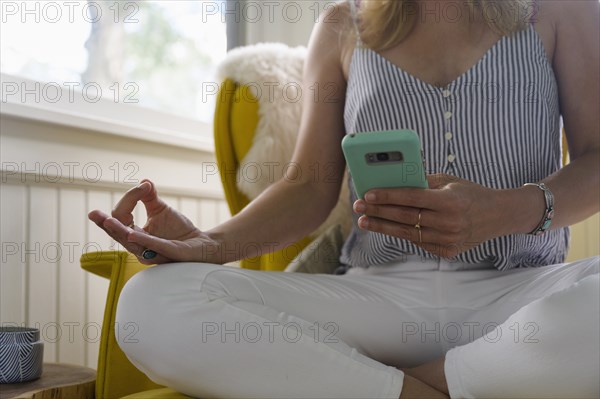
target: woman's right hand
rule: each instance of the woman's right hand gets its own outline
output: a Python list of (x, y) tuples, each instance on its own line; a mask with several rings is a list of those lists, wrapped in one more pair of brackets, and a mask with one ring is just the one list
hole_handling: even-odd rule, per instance
[[(189, 219), (160, 199), (153, 183), (145, 179), (137, 186), (127, 191), (112, 211), (112, 217), (99, 210), (94, 210), (89, 213), (88, 217), (127, 250), (136, 256), (141, 263), (148, 264), (184, 261), (194, 261), (212, 263), (220, 263), (218, 242), (199, 230)], [(140, 200), (144, 205), (147, 213), (147, 222), (143, 228), (133, 225), (133, 210)], [(141, 254), (147, 249), (157, 252), (157, 256), (152, 259), (144, 259)]]

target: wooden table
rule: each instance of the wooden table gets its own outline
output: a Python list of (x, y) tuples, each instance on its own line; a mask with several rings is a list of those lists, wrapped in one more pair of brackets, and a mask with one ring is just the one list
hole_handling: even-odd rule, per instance
[(94, 399), (95, 395), (95, 387), (96, 371), (86, 367), (66, 364), (48, 363), (43, 363), (43, 370), (41, 378), (29, 382), (14, 384), (0, 384), (0, 399)]

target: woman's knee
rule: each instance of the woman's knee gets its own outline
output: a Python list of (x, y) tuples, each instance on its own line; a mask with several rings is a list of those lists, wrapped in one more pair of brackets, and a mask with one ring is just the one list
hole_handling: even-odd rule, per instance
[(595, 256), (589, 258), (581, 259), (570, 263), (569, 266), (581, 270), (582, 279), (590, 275), (600, 274), (600, 256)]
[(128, 356), (133, 355), (141, 351), (161, 344), (156, 341), (167, 336), (166, 330), (170, 329), (175, 332), (186, 323), (189, 317), (202, 317), (203, 305), (218, 297), (222, 297), (228, 294), (217, 284), (206, 284), (207, 276), (216, 271), (227, 267), (217, 265), (193, 263), (177, 263), (155, 266), (144, 270), (132, 276), (122, 289), (118, 299), (115, 321), (115, 333), (118, 344)]
[(170, 305), (170, 301), (182, 299), (183, 295), (204, 292), (213, 296), (226, 294), (222, 285), (214, 282), (212, 275), (226, 273), (233, 268), (214, 264), (192, 263), (174, 263), (170, 264), (164, 264), (148, 268), (137, 273), (129, 279), (123, 288), (119, 297), (118, 314), (131, 313), (136, 314), (144, 309), (153, 306)]
[(161, 339), (194, 339), (193, 334), (199, 333), (206, 324), (221, 323), (230, 316), (227, 312), (227, 303), (239, 301), (263, 304), (263, 297), (250, 275), (251, 271), (217, 265), (194, 263), (178, 263), (155, 266), (142, 271), (133, 276), (123, 288), (118, 301), (116, 316), (116, 333), (118, 344), (128, 356), (134, 357), (141, 351), (160, 351)]
[(523, 307), (491, 333), (469, 344), (454, 348), (447, 353), (445, 369), (452, 397), (593, 397), (598, 397), (598, 381), (600, 350), (598, 341), (600, 320), (600, 275), (591, 273), (561, 290), (539, 299)]

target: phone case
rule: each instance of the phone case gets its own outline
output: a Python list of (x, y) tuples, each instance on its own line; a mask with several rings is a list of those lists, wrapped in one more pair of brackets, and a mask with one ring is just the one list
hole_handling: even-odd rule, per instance
[(366, 132), (346, 135), (342, 141), (342, 148), (358, 197), (363, 199), (366, 192), (374, 188), (398, 188), (402, 187), (423, 188), (428, 188), (425, 172), (423, 154), (417, 133), (411, 130), (394, 130), (387, 131)]

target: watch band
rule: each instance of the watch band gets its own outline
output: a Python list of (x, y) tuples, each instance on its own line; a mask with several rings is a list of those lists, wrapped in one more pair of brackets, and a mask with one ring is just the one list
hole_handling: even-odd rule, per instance
[(548, 187), (543, 183), (527, 183), (523, 186), (535, 186), (542, 190), (544, 194), (546, 208), (543, 216), (540, 222), (533, 231), (528, 234), (532, 235), (537, 236), (544, 234), (551, 224), (552, 219), (554, 215), (554, 197), (552, 193)]

